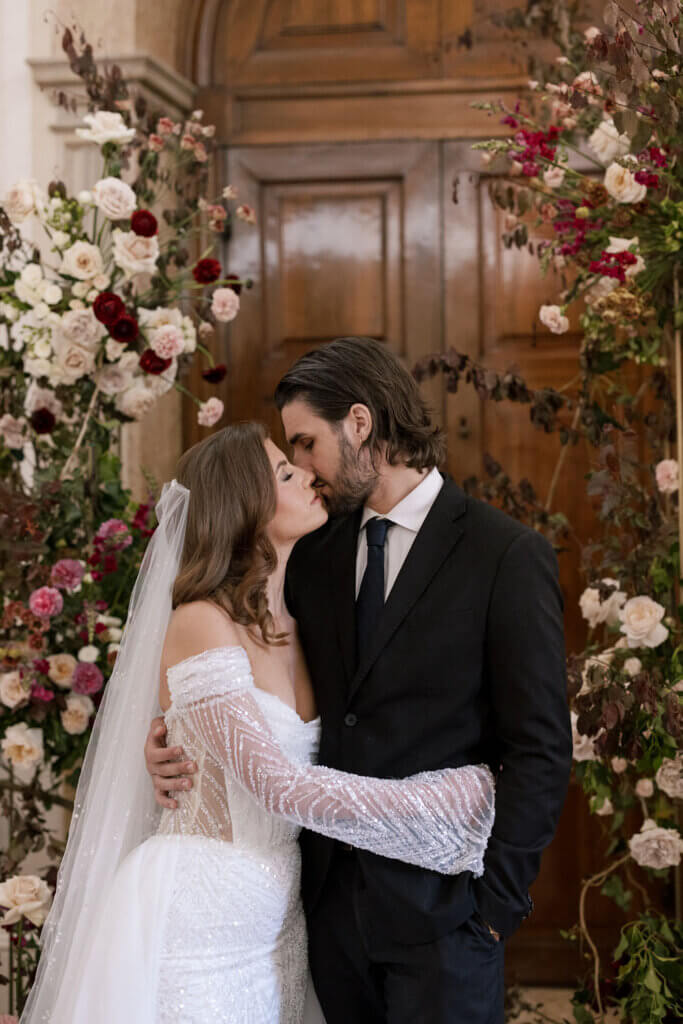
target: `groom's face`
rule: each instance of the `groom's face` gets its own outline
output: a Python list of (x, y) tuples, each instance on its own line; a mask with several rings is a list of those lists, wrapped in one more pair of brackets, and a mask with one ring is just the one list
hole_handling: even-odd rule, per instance
[(281, 416), (286, 436), (292, 448), (292, 462), (297, 466), (314, 473), (315, 479), (313, 485), (319, 492), (331, 516), (348, 514), (365, 503), (376, 486), (378, 475), (371, 463), (367, 450), (361, 446), (352, 427), (351, 420), (343, 420), (338, 423), (330, 423), (318, 414), (304, 400), (296, 399), (282, 408)]

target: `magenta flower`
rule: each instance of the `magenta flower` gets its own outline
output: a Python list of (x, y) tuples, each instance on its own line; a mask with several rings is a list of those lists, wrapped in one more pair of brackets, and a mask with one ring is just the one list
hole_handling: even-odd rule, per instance
[(63, 588), (70, 592), (76, 589), (81, 582), (84, 573), (84, 569), (80, 562), (74, 559), (62, 559), (53, 566), (51, 573), (51, 581), (54, 586), (58, 588)]
[(49, 618), (61, 612), (63, 607), (63, 599), (61, 593), (56, 588), (45, 586), (33, 591), (29, 598), (29, 608), (34, 615), (40, 618)]
[(72, 678), (72, 689), (74, 693), (85, 695), (91, 695), (100, 691), (104, 681), (102, 673), (98, 667), (92, 663), (80, 662), (75, 667)]
[(39, 684), (34, 684), (31, 690), (31, 696), (35, 699), (47, 703), (52, 701), (55, 695), (54, 692)]
[(95, 542), (110, 542), (107, 546), (114, 550), (121, 550), (132, 543), (132, 538), (128, 530), (127, 524), (118, 519), (110, 519), (101, 524), (95, 536)]

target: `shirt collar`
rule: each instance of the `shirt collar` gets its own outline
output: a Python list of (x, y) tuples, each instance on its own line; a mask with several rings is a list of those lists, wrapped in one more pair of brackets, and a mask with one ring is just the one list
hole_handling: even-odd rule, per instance
[(361, 531), (369, 519), (379, 516), (390, 520), (394, 523), (416, 533), (420, 530), (437, 496), (443, 485), (443, 478), (435, 466), (420, 482), (420, 483), (389, 511), (383, 516), (368, 506), (364, 506), (361, 522)]

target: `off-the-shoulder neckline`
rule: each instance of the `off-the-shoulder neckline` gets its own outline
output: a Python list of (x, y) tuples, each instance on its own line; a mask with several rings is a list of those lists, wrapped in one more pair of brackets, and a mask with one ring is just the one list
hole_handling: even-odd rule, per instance
[[(222, 645), (212, 648), (210, 648), (181, 660), (172, 665), (166, 670), (167, 674), (182, 666), (208, 654), (220, 651), (241, 651), (246, 658), (249, 665), (251, 675), (251, 665), (248, 653), (243, 645)], [(316, 724), (321, 720), (319, 715), (312, 719), (307, 721), (293, 708), (277, 695), (257, 686), (253, 679), (252, 673), (252, 680), (253, 688), (261, 694), (274, 700), (280, 705), (291, 713), (303, 724), (307, 726)], [(169, 713), (173, 707), (172, 702), (165, 714)]]

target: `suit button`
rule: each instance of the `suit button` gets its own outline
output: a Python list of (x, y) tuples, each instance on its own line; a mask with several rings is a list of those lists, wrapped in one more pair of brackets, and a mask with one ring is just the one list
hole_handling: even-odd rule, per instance
[(347, 727), (354, 727), (357, 723), (358, 720), (356, 715), (352, 713), (347, 713), (344, 719), (344, 722)]

